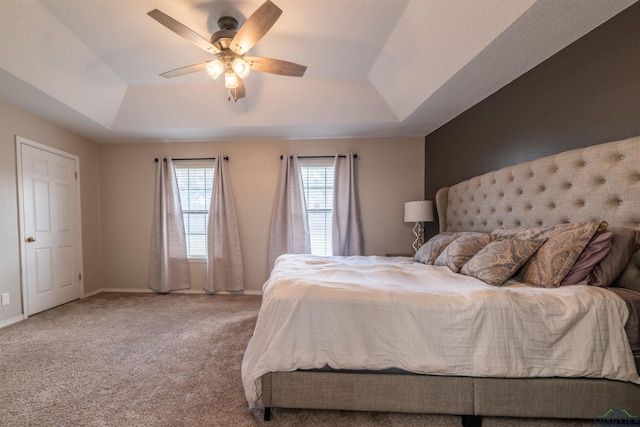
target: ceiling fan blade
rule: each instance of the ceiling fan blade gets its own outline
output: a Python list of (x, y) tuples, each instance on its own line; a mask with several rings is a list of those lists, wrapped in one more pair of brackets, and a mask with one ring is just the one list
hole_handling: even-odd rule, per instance
[(200, 71), (205, 69), (208, 62), (201, 63), (195, 64), (183, 67), (162, 73), (159, 75), (166, 78), (171, 78), (180, 76)]
[(244, 98), (246, 94), (244, 80), (240, 78), (238, 80), (238, 86), (235, 90), (235, 100), (239, 99)]
[(260, 57), (243, 57), (242, 59), (250, 65), (251, 69), (261, 72), (276, 74), (287, 76), (302, 77), (308, 67), (302, 65), (282, 60)]
[(148, 12), (148, 15), (172, 31), (204, 50), (213, 54), (220, 53), (220, 50), (217, 48), (206, 39), (184, 25), (157, 9)]
[(264, 36), (275, 23), (282, 13), (281, 9), (269, 0), (268, 0), (254, 12), (241, 27), (233, 39), (230, 48), (239, 55), (244, 55)]

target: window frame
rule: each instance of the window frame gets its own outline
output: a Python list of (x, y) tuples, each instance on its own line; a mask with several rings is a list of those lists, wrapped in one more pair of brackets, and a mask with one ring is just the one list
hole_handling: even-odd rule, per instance
[[(326, 157), (308, 158), (300, 157), (299, 160), (301, 177), (302, 177), (310, 236), (312, 255), (331, 256), (332, 252), (333, 205), (334, 177), (335, 173), (335, 161), (334, 157)], [(313, 168), (324, 169), (324, 186), (310, 186), (308, 170)], [(325, 217), (319, 221), (325, 223), (316, 228), (325, 228), (321, 236), (315, 229), (314, 222), (319, 219), (313, 217)], [(312, 207), (313, 201), (310, 197), (316, 197), (319, 203), (323, 207), (316, 208)], [(311, 194), (310, 189), (321, 190), (324, 194)]]
[[(215, 175), (214, 160), (204, 159), (196, 160), (177, 160), (173, 161), (178, 189), (181, 202), (185, 232), (185, 237), (187, 249), (187, 258), (189, 262), (206, 262), (208, 256), (207, 251), (208, 223), (210, 211), (210, 205)], [(204, 190), (204, 205), (205, 209), (185, 209), (185, 205), (182, 190), (180, 187), (180, 174), (179, 170), (188, 170), (193, 169), (197, 170), (204, 169), (210, 169), (211, 177), (210, 186), (207, 185), (207, 173), (205, 170), (205, 178), (204, 188), (197, 188), (193, 191)], [(190, 233), (190, 227), (187, 216), (188, 214), (205, 215), (204, 222), (204, 233)], [(192, 254), (191, 251), (193, 247), (191, 239), (192, 235), (204, 236), (204, 252)]]

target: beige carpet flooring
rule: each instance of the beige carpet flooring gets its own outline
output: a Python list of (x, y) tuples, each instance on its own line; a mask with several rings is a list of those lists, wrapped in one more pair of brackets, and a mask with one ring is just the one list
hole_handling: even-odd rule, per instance
[[(330, 426), (461, 426), (460, 417), (455, 416), (333, 411), (274, 409), (270, 422), (263, 422), (261, 408), (249, 409), (244, 398), (240, 375), (241, 360), (255, 323), (260, 304), (260, 296), (218, 295), (103, 293), (43, 312), (0, 330), (0, 427), (42, 426)], [(594, 426), (593, 421), (516, 419), (487, 417), (482, 419), (484, 427), (529, 427)]]

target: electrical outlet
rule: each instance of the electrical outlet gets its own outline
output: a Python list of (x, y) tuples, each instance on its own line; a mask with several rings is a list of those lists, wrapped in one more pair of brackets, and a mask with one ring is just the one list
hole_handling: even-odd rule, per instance
[(10, 304), (10, 293), (4, 293), (1, 295), (1, 299), (0, 304), (3, 306)]

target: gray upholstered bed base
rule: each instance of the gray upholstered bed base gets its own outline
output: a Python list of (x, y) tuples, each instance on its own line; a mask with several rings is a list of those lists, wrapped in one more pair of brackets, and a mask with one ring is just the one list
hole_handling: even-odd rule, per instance
[(422, 413), (462, 415), (593, 419), (602, 415), (610, 409), (625, 409), (632, 414), (640, 414), (640, 385), (611, 380), (578, 378), (541, 378), (519, 379), (458, 377), (401, 374), (318, 372), (295, 371), (270, 373), (262, 376), (262, 398), (265, 409), (274, 407)]
[[(570, 378), (537, 378), (517, 379), (432, 376), (428, 375), (293, 371), (269, 373), (262, 377), (262, 398), (267, 419), (270, 407), (354, 410), (452, 414), (476, 417), (462, 419), (468, 425), (479, 425), (478, 416), (542, 417), (594, 419), (611, 409), (625, 410), (634, 415), (640, 415), (640, 385), (603, 379)], [(457, 231), (466, 230), (489, 231), (499, 227), (511, 228), (605, 219), (612, 226), (640, 228), (640, 137), (570, 151), (495, 171), (440, 190), (436, 196), (441, 231)]]

